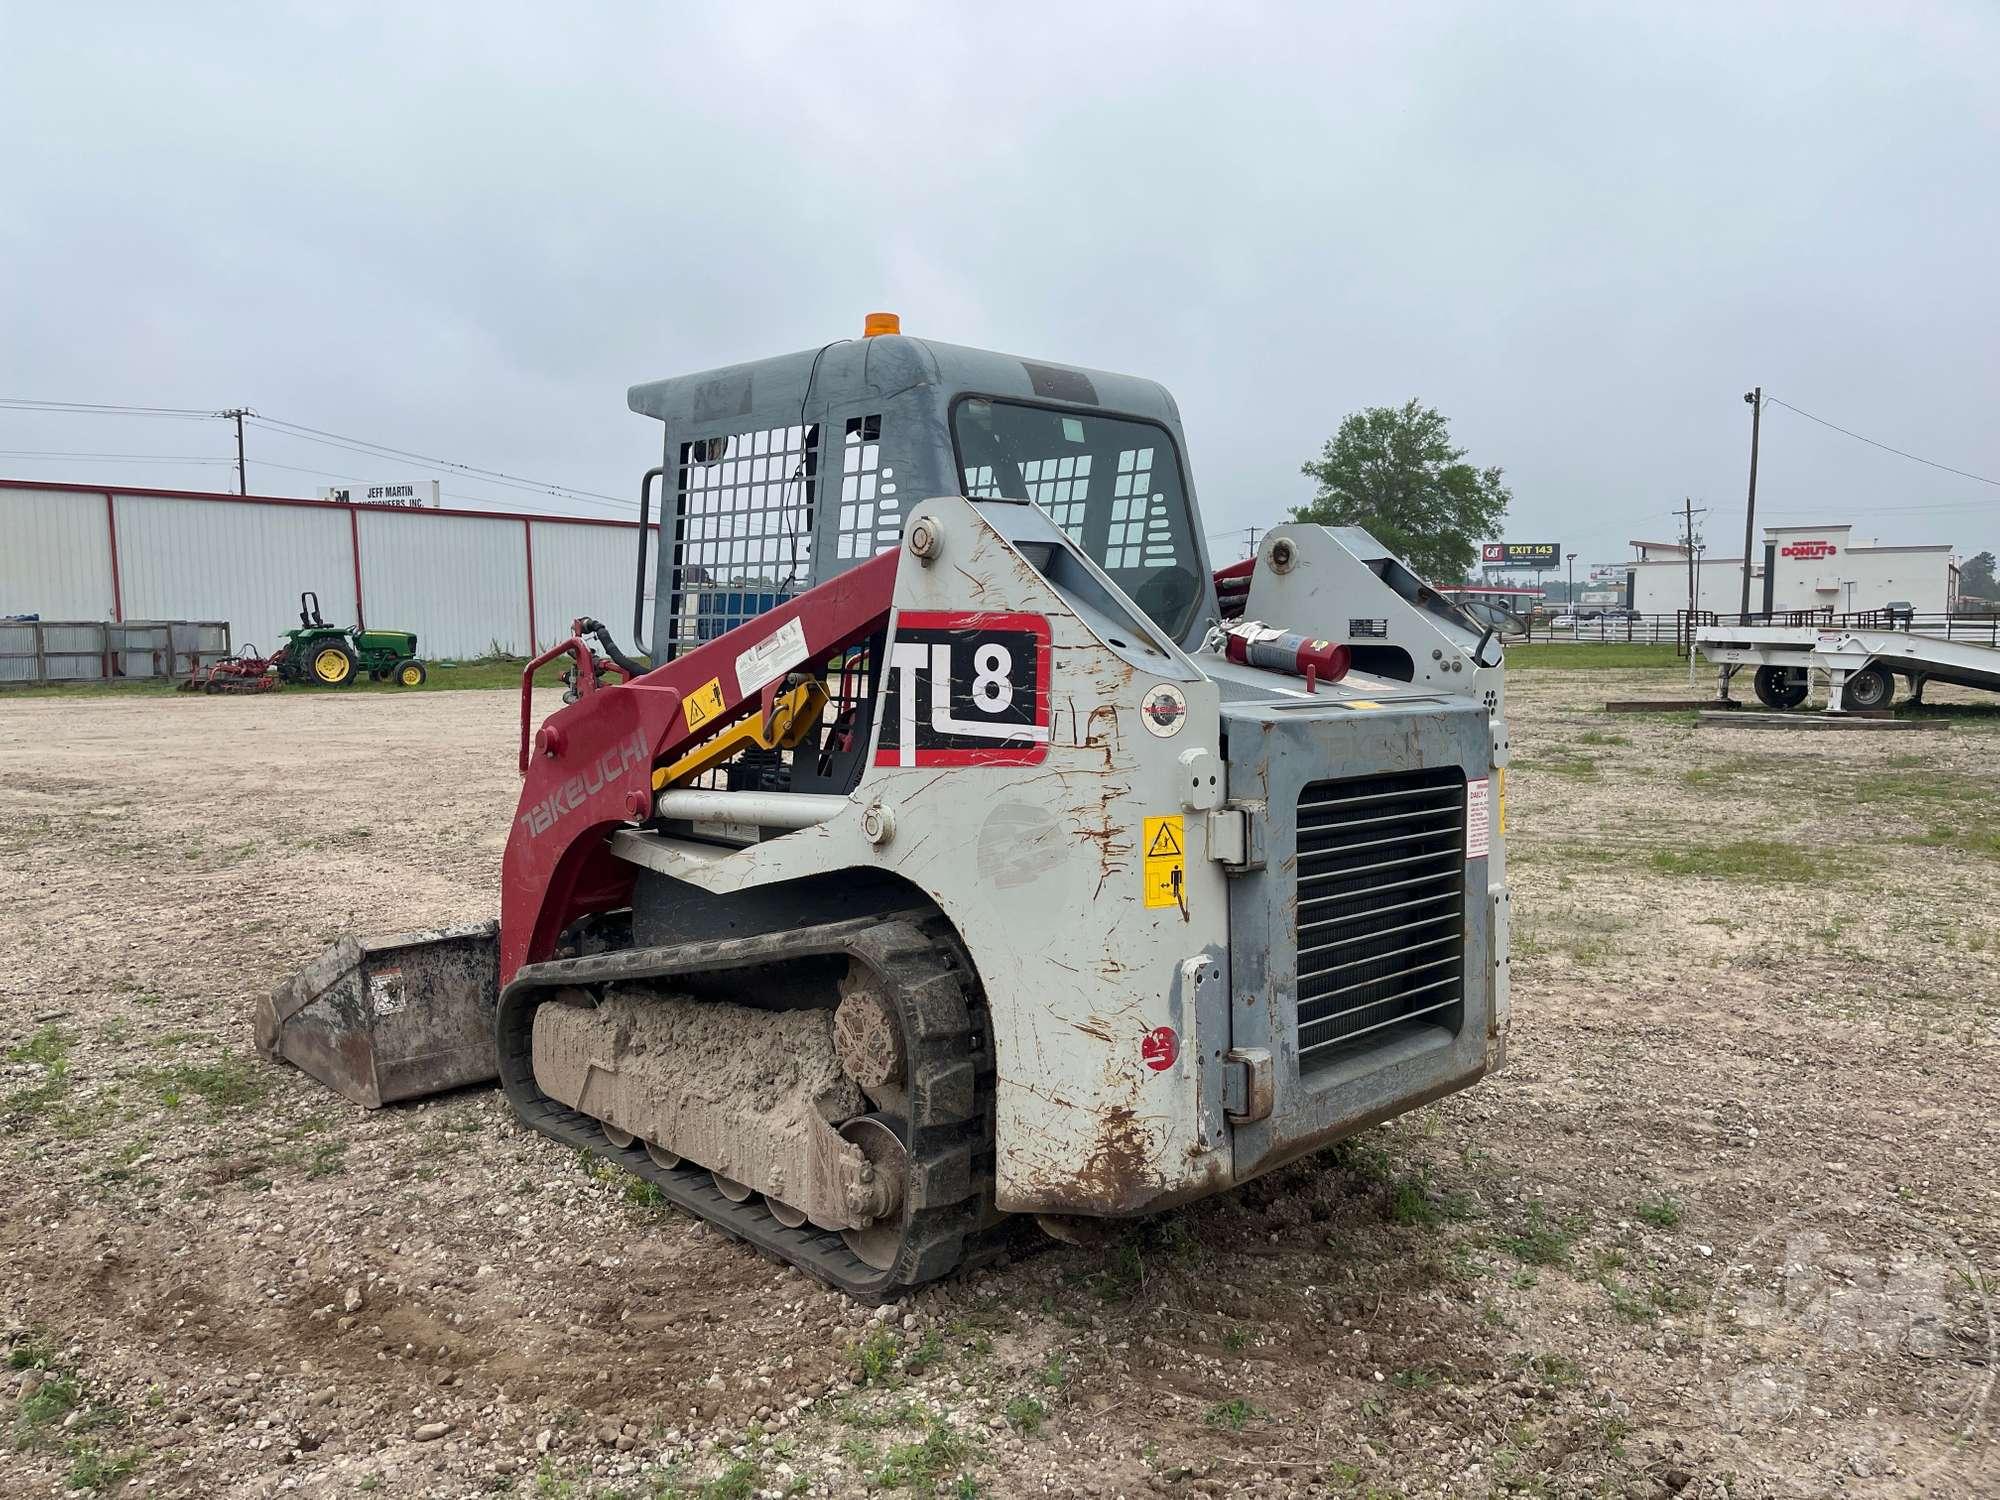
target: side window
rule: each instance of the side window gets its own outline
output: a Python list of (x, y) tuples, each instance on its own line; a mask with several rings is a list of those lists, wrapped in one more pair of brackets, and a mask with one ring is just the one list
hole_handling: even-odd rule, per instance
[(836, 556), (840, 559), (866, 559), (901, 542), (902, 514), (895, 469), (882, 464), (880, 440), (881, 418), (878, 414), (847, 418), (844, 427), (841, 455), (841, 491), (836, 533)]
[(819, 435), (817, 424), (708, 436), (680, 443), (676, 471), (676, 502), (670, 548), (668, 657), (677, 656), (769, 609), (810, 584), (813, 495)]

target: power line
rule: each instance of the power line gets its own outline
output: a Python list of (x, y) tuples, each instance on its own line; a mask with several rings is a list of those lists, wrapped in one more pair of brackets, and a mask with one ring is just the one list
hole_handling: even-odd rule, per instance
[(250, 419), (257, 425), (277, 433), (376, 456), (394, 457), (453, 470), (466, 476), (480, 478), (564, 498), (596, 500), (623, 508), (630, 508), (635, 502), (629, 499), (570, 487), (555, 482), (530, 478), (440, 458), (265, 416)]
[[(258, 414), (244, 408), (213, 410), (105, 403), (64, 402), (31, 398), (0, 397), (0, 409), (74, 415), (157, 417), (184, 420), (234, 420), (240, 428), (245, 420), (273, 434), (379, 458), (385, 457), (421, 463), (473, 478), (576, 502), (628, 512), (635, 502), (629, 499), (442, 458)], [(270, 467), (347, 478), (321, 470), (274, 464)]]
[(1773, 396), (1766, 395), (1763, 399), (1768, 404), (1776, 404), (1816, 423), (1868, 445), (1932, 468), (1988, 485), (2000, 487), (2000, 480), (1961, 469), (1922, 457), (1863, 435), (1824, 419)]
[(142, 461), (202, 464), (225, 464), (233, 461), (226, 458), (200, 455), (111, 453), (86, 451), (42, 450), (0, 450), (0, 456), (27, 459), (85, 459), (107, 461)]
[(27, 398), (0, 398), (0, 408), (76, 414), (141, 416), (207, 420), (217, 418), (221, 413), (206, 410), (97, 403), (81, 403), (39, 400)]

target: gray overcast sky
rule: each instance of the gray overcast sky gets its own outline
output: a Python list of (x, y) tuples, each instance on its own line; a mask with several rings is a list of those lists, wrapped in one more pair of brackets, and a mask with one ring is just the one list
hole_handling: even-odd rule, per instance
[[(1350, 409), (1418, 396), (1444, 410), (1475, 461), (1504, 465), (1516, 498), (1507, 533), (1613, 561), (1629, 537), (1669, 535), (1683, 494), (1707, 504), (1714, 551), (1740, 547), (1750, 385), (1899, 447), (1999, 478), (2000, 10), (1991, 5), (1221, 7), (442, 5), (372, 15), (355, 6), (63, 5), (0, 0), (0, 396), (203, 407), (243, 403), (289, 421), (622, 497), (657, 454), (657, 427), (625, 409), (627, 384), (855, 335), (868, 309), (899, 310), (910, 333), (1155, 376), (1180, 398), (1210, 533), (1277, 520), (1308, 491), (1297, 470)], [(1885, 539), (2000, 547), (2000, 490), (1893, 459), (1774, 407), (1767, 415), (1759, 517), (1787, 523), (1846, 519)], [(232, 488), (224, 467), (15, 457), (22, 451), (229, 455), (227, 424), (0, 412), (0, 475)], [(254, 432), (252, 458), (382, 480), (419, 468)], [(309, 495), (326, 478), (252, 463), (253, 491)], [(451, 477), (446, 491), (532, 509), (577, 507)]]

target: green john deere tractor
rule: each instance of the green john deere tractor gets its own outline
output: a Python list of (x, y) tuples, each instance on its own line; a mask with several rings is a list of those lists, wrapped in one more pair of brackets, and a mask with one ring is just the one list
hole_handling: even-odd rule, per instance
[(323, 620), (315, 591), (301, 593), (300, 627), (284, 632), (285, 645), (275, 658), (280, 675), (289, 682), (341, 687), (352, 682), (365, 670), (376, 681), (392, 680), (403, 687), (419, 687), (428, 677), (424, 663), (416, 657), (417, 636), (412, 632), (331, 626)]

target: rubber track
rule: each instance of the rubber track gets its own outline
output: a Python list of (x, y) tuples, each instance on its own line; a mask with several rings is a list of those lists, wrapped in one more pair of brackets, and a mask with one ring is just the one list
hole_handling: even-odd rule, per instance
[[(501, 1082), (519, 1117), (542, 1133), (607, 1160), (654, 1184), (669, 1202), (856, 1298), (879, 1304), (918, 1284), (991, 1259), (1005, 1248), (1005, 1225), (979, 1233), (982, 1202), (990, 1198), (993, 1114), (984, 1009), (974, 978), (942, 922), (918, 914), (820, 924), (763, 936), (620, 951), (524, 966), (500, 997), (496, 1025)], [(557, 990), (579, 988), (599, 992), (606, 984), (712, 973), (795, 957), (842, 953), (878, 975), (903, 1027), (908, 1052), (910, 1169), (904, 1239), (890, 1271), (877, 1270), (853, 1255), (839, 1234), (806, 1224), (794, 1229), (778, 1223), (760, 1199), (736, 1204), (717, 1191), (707, 1168), (688, 1162), (670, 1170), (655, 1164), (640, 1141), (623, 1150), (611, 1144), (593, 1117), (550, 1098), (534, 1081), (531, 1050), (534, 1011)]]

